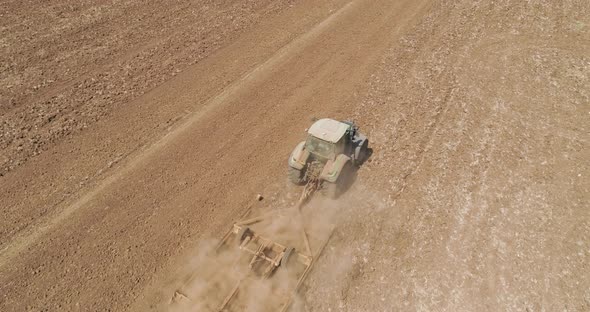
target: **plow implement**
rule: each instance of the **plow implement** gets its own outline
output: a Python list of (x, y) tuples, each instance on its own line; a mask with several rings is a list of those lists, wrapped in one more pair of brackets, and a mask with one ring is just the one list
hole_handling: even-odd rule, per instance
[[(288, 311), (296, 295), (312, 268), (316, 260), (320, 256), (328, 242), (333, 229), (329, 229), (329, 234), (318, 241), (316, 246), (311, 245), (309, 235), (305, 228), (301, 211), (303, 207), (320, 187), (320, 180), (311, 178), (306, 185), (297, 203), (294, 208), (278, 210), (257, 216), (250, 216), (252, 209), (247, 210), (241, 220), (233, 224), (218, 244), (215, 250), (216, 254), (228, 254), (235, 255), (229, 269), (230, 273), (224, 272), (227, 280), (220, 282), (225, 285), (232, 285), (222, 299), (209, 310), (219, 312), (242, 311), (247, 310), (248, 302), (256, 301), (266, 307), (260, 311)], [(295, 213), (301, 226), (297, 229), (290, 229), (298, 232), (289, 235), (299, 237), (297, 245), (302, 247), (291, 246), (273, 238), (271, 233), (264, 233), (264, 229), (257, 229), (258, 223), (271, 222), (284, 213)], [(272, 285), (279, 285), (261, 299), (258, 294), (253, 294), (250, 290), (253, 284), (266, 282)], [(191, 306), (190, 302), (194, 300), (186, 291), (177, 290), (170, 303), (189, 302), (187, 306)]]
[(288, 272), (287, 276), (296, 284), (290, 289), (285, 289), (273, 294), (274, 298), (268, 302), (274, 301), (276, 306), (276, 311), (287, 311), (293, 301), (293, 297), (297, 292), (313, 266), (315, 260), (322, 252), (328, 240), (326, 240), (319, 248), (314, 255), (298, 251), (294, 248), (285, 246), (268, 238), (264, 237), (244, 226), (235, 225), (230, 233), (221, 243), (219, 248), (233, 248), (230, 246), (236, 243), (241, 252), (242, 263), (248, 265), (249, 273), (240, 278), (220, 305), (217, 311), (229, 311), (240, 310), (239, 305), (233, 305), (232, 300), (236, 298), (242, 285), (256, 279), (271, 279), (277, 270), (284, 270)]

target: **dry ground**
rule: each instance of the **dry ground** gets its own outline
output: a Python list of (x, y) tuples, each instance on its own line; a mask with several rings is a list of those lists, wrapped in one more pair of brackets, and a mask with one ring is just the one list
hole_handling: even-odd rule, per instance
[(316, 199), (306, 208), (327, 211), (337, 229), (298, 299), (296, 309), (308, 311), (590, 311), (590, 160), (588, 119), (590, 115), (590, 5), (585, 1), (412, 1), (408, 0), (174, 1), (127, 1), (62, 1), (37, 4), (5, 0), (0, 11), (0, 311), (33, 311), (162, 310), (172, 291), (175, 277), (185, 271), (196, 246), (205, 239), (219, 237), (259, 192), (267, 195), (268, 205), (282, 206), (296, 193), (285, 181), (286, 158), (314, 116), (355, 119), (371, 140), (374, 153), (349, 192), (335, 203)]

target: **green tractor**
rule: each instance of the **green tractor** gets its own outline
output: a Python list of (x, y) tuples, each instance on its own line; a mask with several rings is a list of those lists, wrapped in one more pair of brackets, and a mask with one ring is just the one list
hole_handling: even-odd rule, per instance
[(331, 198), (337, 198), (347, 187), (355, 171), (369, 156), (368, 140), (366, 136), (358, 132), (358, 128), (353, 122), (341, 121), (325, 118), (316, 121), (307, 131), (308, 135), (307, 139), (296, 146), (289, 158), (289, 180), (296, 185), (314, 184), (314, 188), (318, 189), (327, 196)]

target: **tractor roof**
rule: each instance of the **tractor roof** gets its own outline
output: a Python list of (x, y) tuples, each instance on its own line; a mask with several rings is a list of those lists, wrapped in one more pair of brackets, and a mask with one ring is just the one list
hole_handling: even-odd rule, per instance
[(350, 127), (348, 124), (328, 118), (324, 118), (317, 121), (309, 128), (308, 133), (313, 136), (329, 142), (334, 143), (338, 142)]

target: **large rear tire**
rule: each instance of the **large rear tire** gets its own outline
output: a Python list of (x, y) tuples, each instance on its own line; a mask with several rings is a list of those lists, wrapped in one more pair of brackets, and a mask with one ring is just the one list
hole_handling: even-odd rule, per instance
[(337, 199), (344, 191), (347, 187), (349, 182), (352, 176), (353, 170), (353, 165), (349, 160), (343, 167), (335, 183), (331, 183), (326, 181), (323, 182), (321, 191), (323, 195), (331, 199)]
[(354, 172), (356, 169), (352, 162), (349, 161), (343, 166), (342, 171), (339, 176), (337, 182), (341, 193), (342, 193), (347, 189), (349, 188), (352, 181)]
[(289, 167), (288, 170), (288, 175), (289, 179), (293, 184), (298, 185), (303, 185), (305, 181), (304, 178), (304, 172), (303, 170), (299, 170), (295, 168)]
[(321, 191), (322, 195), (328, 198), (333, 199), (337, 199), (339, 191), (338, 184), (336, 183), (332, 183), (325, 181), (324, 181), (322, 185)]

